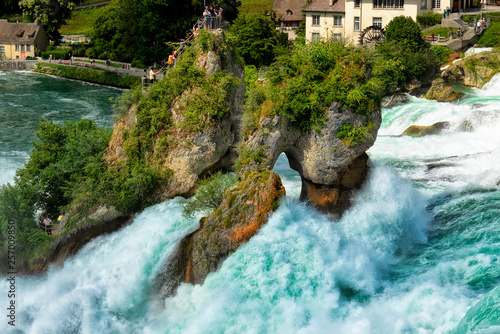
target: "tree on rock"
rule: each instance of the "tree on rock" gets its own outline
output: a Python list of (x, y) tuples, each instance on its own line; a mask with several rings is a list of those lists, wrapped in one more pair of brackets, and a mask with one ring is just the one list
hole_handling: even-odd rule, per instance
[(269, 65), (274, 61), (276, 53), (280, 50), (280, 45), (278, 37), (279, 32), (275, 28), (275, 24), (271, 19), (261, 14), (244, 14), (238, 16), (231, 29), (231, 33), (233, 36), (233, 42), (238, 52), (244, 59), (247, 65), (253, 65), (258, 66)]
[(424, 39), (419, 26), (411, 17), (397, 16), (386, 26), (385, 31), (386, 31), (385, 35), (387, 42), (393, 42), (411, 50), (416, 51), (424, 48), (426, 49), (430, 47), (429, 43)]
[(58, 30), (66, 21), (71, 16), (71, 12), (75, 5), (73, 2), (66, 0), (20, 0), (19, 5), (25, 14), (32, 18), (36, 23), (40, 23), (46, 31), (50, 39), (54, 40), (57, 44), (61, 36)]

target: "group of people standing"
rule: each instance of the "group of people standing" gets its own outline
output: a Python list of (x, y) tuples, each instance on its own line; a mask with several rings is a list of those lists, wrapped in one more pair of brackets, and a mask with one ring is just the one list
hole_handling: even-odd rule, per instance
[(213, 7), (207, 6), (206, 6), (204, 11), (203, 13), (203, 17), (198, 20), (198, 28), (202, 28), (201, 26), (206, 29), (217, 29), (221, 27), (222, 25), (222, 11), (223, 11), (222, 7), (218, 6)]
[[(52, 235), (52, 232), (54, 225), (52, 221), (49, 217), (47, 212), (46, 211), (42, 211), (38, 216), (38, 220), (39, 226), (46, 234), (51, 235)], [(61, 223), (66, 213), (63, 210), (57, 220), (57, 224)]]

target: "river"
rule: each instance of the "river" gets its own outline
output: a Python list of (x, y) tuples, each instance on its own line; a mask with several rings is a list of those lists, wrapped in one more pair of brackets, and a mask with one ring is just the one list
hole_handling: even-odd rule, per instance
[[(182, 217), (179, 197), (150, 207), (137, 216), (132, 224), (115, 233), (94, 239), (61, 268), (52, 268), (43, 277), (18, 279), (18, 333), (361, 333), (500, 333), (500, 190), (500, 74), (482, 89), (468, 89), (466, 97), (457, 103), (440, 103), (412, 97), (409, 102), (383, 111), (383, 121), (376, 144), (368, 151), (372, 166), (368, 181), (358, 196), (356, 204), (338, 221), (334, 222), (298, 200), (301, 178), (288, 168), (285, 155), (281, 156), (274, 169), (280, 173), (288, 195), (260, 232), (227, 259), (218, 271), (209, 275), (203, 285), (181, 285), (174, 296), (159, 301), (151, 288), (159, 271), (181, 238), (198, 227), (197, 219), (187, 220)], [(410, 124), (429, 125), (439, 121), (449, 121), (451, 126), (440, 134), (421, 138), (398, 137)], [(102, 112), (96, 117), (109, 127), (111, 114)], [(4, 319), (0, 324), (0, 333), (10, 329)], [(7, 305), (6, 294), (0, 294), (0, 305)], [(0, 281), (0, 291), (7, 291), (7, 281)], [(81, 112), (80, 117), (92, 117), (89, 112)], [(7, 165), (4, 173), (13, 173)]]

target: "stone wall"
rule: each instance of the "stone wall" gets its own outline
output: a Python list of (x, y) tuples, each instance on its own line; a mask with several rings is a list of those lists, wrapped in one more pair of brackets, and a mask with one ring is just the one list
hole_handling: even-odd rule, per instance
[(39, 62), (36, 60), (25, 61), (13, 60), (0, 60), (0, 70), (19, 71), (26, 70), (30, 70), (35, 67), (35, 65)]

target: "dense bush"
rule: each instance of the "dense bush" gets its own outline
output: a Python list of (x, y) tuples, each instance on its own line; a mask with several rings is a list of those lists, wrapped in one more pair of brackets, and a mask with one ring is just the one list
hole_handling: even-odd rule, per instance
[(434, 45), (431, 49), (436, 59), (439, 64), (443, 64), (447, 62), (451, 53), (453, 53), (453, 50), (444, 46)]
[(193, 218), (198, 213), (209, 214), (214, 209), (218, 207), (223, 201), (225, 192), (235, 186), (237, 182), (237, 176), (233, 173), (223, 175), (219, 172), (201, 181), (195, 195), (183, 203), (183, 215), (188, 218)]
[(288, 40), (284, 40), (280, 37), (280, 33), (276, 30), (274, 21), (262, 14), (240, 14), (232, 26), (230, 31), (232, 36), (232, 40), (238, 52), (244, 58), (246, 65), (265, 66), (270, 65), (274, 60), (276, 55), (282, 54), (284, 49), (288, 47)]
[(50, 55), (52, 55), (52, 59), (57, 59), (68, 60), (70, 59), (70, 55), (72, 52), (72, 50), (70, 49), (67, 49), (63, 50), (54, 50), (42, 52), (42, 59), (46, 60), (49, 59)]
[(481, 35), (477, 42), (478, 46), (500, 46), (500, 22), (492, 22), (490, 27), (485, 30)]
[[(248, 93), (246, 119), (255, 120), (263, 114), (281, 113), (291, 121), (293, 125), (302, 131), (307, 132), (323, 124), (324, 120), (324, 112), (334, 100), (339, 102), (342, 107), (348, 107), (362, 114), (368, 114), (378, 108), (380, 97), (379, 86), (370, 81), (370, 64), (371, 58), (367, 50), (346, 46), (339, 42), (327, 41), (320, 43), (313, 43), (305, 45), (296, 45), (291, 53), (279, 57), (277, 61), (271, 66), (267, 74), (268, 82), (264, 91), (261, 85), (255, 86), (258, 91)], [(253, 116), (247, 114), (253, 109)]]
[(401, 45), (403, 48), (408, 49), (415, 51), (418, 51), (423, 48), (429, 48), (429, 43), (424, 39), (420, 28), (416, 22), (410, 17), (399, 16), (390, 21), (385, 28), (386, 32), (386, 41)]
[(118, 73), (97, 68), (83, 68), (72, 66), (68, 66), (55, 64), (39, 63), (35, 69), (35, 71), (54, 75), (96, 83), (113, 86), (127, 88), (131, 88), (140, 84), (141, 78), (137, 76), (125, 74), (126, 75), (119, 75)]
[(417, 15), (417, 23), (423, 28), (425, 28), (433, 26), (441, 23), (442, 18), (442, 14), (435, 14), (429, 13), (427, 14), (421, 15)]

